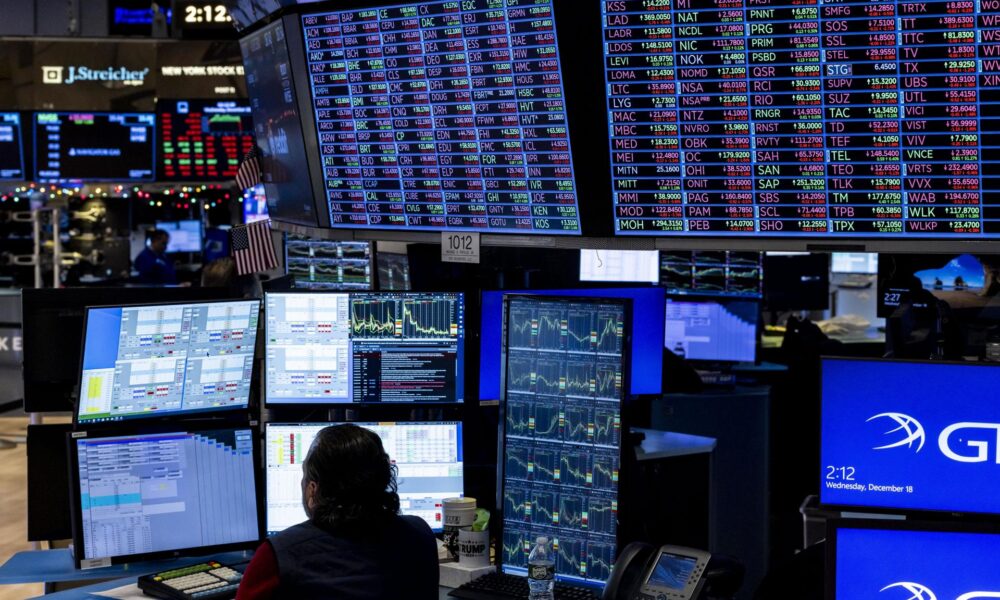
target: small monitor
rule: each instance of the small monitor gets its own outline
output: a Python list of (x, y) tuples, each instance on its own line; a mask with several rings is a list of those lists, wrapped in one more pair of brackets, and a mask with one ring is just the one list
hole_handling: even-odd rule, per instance
[(104, 307), (88, 309), (85, 325), (83, 359), (77, 420), (81, 423), (129, 420), (170, 415), (244, 409), (249, 405), (260, 304), (259, 299), (203, 303)]
[(717, 299), (692, 300), (668, 298), (666, 304), (665, 329), (664, 341), (666, 349), (683, 358), (695, 361), (726, 362), (755, 362), (760, 308), (758, 302), (753, 300)]
[(464, 296), (459, 293), (267, 293), (266, 301), (266, 404), (327, 404), (456, 403), (464, 400), (464, 367), (465, 319)]
[(685, 295), (759, 298), (763, 297), (763, 283), (764, 277), (763, 252), (662, 250), (659, 254), (660, 266), (660, 283), (670, 295)]
[(658, 394), (662, 391), (664, 290), (658, 287), (643, 288), (600, 288), (557, 290), (506, 291), (483, 291), (481, 299), (480, 367), (480, 400), (501, 400), (503, 336), (503, 296), (511, 294), (553, 296), (569, 296), (587, 298), (626, 298), (632, 301), (632, 317), (636, 321), (632, 328), (631, 365), (629, 377), (629, 393), (633, 395)]
[(1000, 379), (1000, 367), (984, 363), (957, 363), (823, 358), (822, 377), (820, 500), (823, 505), (870, 512), (908, 513), (922, 511), (1000, 514), (1000, 480), (995, 473), (1000, 460), (1000, 447), (997, 443), (1000, 429), (1000, 406), (995, 399), (996, 382)]
[(372, 290), (372, 251), (370, 242), (338, 241), (324, 240), (289, 234), (285, 241), (285, 264), (286, 274), (293, 276), (296, 288), (320, 290)]
[(767, 253), (764, 262), (764, 277), (765, 308), (770, 311), (825, 310), (829, 308), (829, 256), (825, 254), (781, 254)]
[(180, 220), (182, 221), (164, 222), (160, 221), (156, 222), (156, 228), (167, 232), (170, 236), (167, 248), (167, 253), (201, 253), (203, 248), (203, 226), (201, 220)]
[(659, 279), (657, 251), (599, 250), (582, 249), (580, 256), (580, 282), (587, 282), (657, 283)]
[(411, 289), (408, 257), (406, 254), (377, 251), (376, 256), (378, 275), (378, 286), (381, 291), (405, 291)]
[(601, 587), (609, 578), (615, 561), (618, 541), (619, 483), (622, 447), (622, 403), (626, 395), (630, 326), (628, 300), (510, 296), (506, 300), (506, 362), (501, 455), (502, 541), (499, 561), (504, 572), (527, 576), (529, 554), (537, 537), (543, 535), (554, 541), (556, 579)]
[(833, 521), (829, 526), (827, 538), (826, 600), (884, 599), (915, 600), (981, 600), (1000, 597), (1000, 531), (995, 526), (867, 520), (863, 521)]
[(920, 310), (935, 309), (946, 304), (954, 312), (953, 316), (966, 318), (994, 304), (998, 290), (994, 275), (997, 270), (997, 261), (993, 255), (971, 254), (883, 254), (878, 267), (878, 317), (891, 317), (896, 310), (904, 306)]
[(865, 275), (878, 273), (878, 254), (874, 253), (832, 253), (831, 266), (831, 272), (838, 274), (861, 274)]
[(75, 558), (78, 568), (93, 568), (146, 559), (184, 555), (205, 555), (214, 552), (254, 547), (262, 537), (258, 505), (259, 492), (256, 471), (257, 444), (254, 431), (248, 427), (225, 429), (196, 429), (179, 427), (156, 433), (123, 434), (118, 432), (72, 434), (71, 450), (74, 496), (73, 502)]
[[(378, 434), (390, 459), (397, 468), (397, 482), (402, 514), (420, 517), (434, 530), (439, 532), (443, 529), (442, 499), (464, 496), (462, 426), (461, 422), (381, 423), (354, 423)], [(339, 423), (309, 423), (285, 424), (267, 423), (266, 431), (266, 532), (271, 535), (306, 520), (301, 493), (302, 465), (317, 433), (324, 428)]]

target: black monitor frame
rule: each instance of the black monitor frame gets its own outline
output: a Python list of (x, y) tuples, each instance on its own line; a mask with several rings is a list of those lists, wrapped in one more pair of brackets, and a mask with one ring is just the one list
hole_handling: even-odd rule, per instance
[[(79, 360), (76, 403), (73, 409), (73, 423), (79, 429), (90, 429), (117, 428), (124, 423), (166, 421), (181, 419), (205, 419), (227, 415), (243, 416), (248, 419), (254, 414), (259, 403), (255, 402), (257, 383), (260, 379), (257, 352), (259, 346), (256, 342), (262, 334), (262, 323), (264, 299), (226, 299), (224, 300), (191, 301), (145, 304), (131, 304), (96, 306), (88, 306), (85, 310)], [(165, 306), (181, 306), (195, 304), (218, 304), (258, 301), (258, 311), (257, 330), (252, 361), (252, 371), (246, 406), (212, 407), (195, 411), (184, 410), (161, 413), (154, 412), (148, 416), (136, 415), (123, 416), (117, 419), (99, 422), (80, 419), (80, 392), (82, 387), (90, 310), (142, 308)]]
[(256, 540), (227, 544), (123, 555), (109, 558), (112, 565), (152, 560), (190, 556), (205, 556), (217, 553), (256, 548), (264, 537), (264, 517), (262, 501), (264, 491), (261, 470), (261, 447), (259, 425), (257, 421), (252, 421), (247, 424), (238, 424), (216, 422), (196, 423), (191, 422), (146, 424), (139, 428), (133, 427), (99, 431), (77, 431), (67, 434), (67, 450), (69, 454), (70, 480), (72, 490), (71, 507), (72, 513), (74, 553), (73, 559), (75, 568), (83, 569), (87, 560), (83, 556), (84, 549), (82, 509), (77, 440), (179, 433), (195, 433), (219, 430), (250, 430), (252, 442), (252, 456), (258, 536)]
[[(509, 363), (508, 336), (510, 304), (513, 300), (550, 301), (565, 304), (571, 303), (588, 304), (608, 304), (621, 306), (624, 312), (622, 346), (622, 392), (620, 397), (621, 419), (619, 454), (618, 508), (616, 562), (626, 542), (625, 527), (620, 515), (626, 514), (632, 505), (627, 491), (634, 485), (632, 475), (626, 467), (631, 461), (629, 455), (634, 452), (630, 440), (630, 425), (626, 417), (630, 411), (625, 410), (628, 397), (631, 354), (632, 299), (604, 298), (538, 296), (517, 294), (504, 295), (504, 317), (502, 333), (502, 358), (501, 411), (498, 419), (499, 426), (497, 462), (496, 514), (499, 518), (495, 536), (496, 571), (503, 573), (503, 538), (504, 532), (503, 499), (505, 482), (507, 439), (506, 435), (507, 385), (507, 374)], [(585, 587), (605, 587), (595, 583), (581, 583)]]

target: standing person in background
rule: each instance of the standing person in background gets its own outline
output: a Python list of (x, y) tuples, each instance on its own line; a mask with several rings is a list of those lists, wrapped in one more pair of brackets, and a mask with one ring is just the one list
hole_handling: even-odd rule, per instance
[(139, 282), (152, 285), (177, 285), (177, 276), (173, 260), (167, 256), (166, 251), (171, 236), (164, 230), (156, 229), (149, 233), (146, 242), (146, 247), (136, 257), (134, 261), (134, 267), (138, 274)]

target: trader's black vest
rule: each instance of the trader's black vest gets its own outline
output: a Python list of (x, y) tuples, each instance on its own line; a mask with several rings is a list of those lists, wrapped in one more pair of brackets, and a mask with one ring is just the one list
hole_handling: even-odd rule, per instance
[[(362, 539), (353, 539), (334, 536), (310, 522), (298, 524), (268, 539), (276, 556), (280, 581), (276, 598), (310, 600), (399, 600), (404, 598), (437, 597), (437, 564), (434, 556), (432, 580), (428, 580), (429, 573), (413, 573), (414, 563), (423, 562), (422, 570), (427, 570), (427, 561), (413, 561), (414, 542), (420, 539), (424, 552), (435, 547), (432, 534), (426, 524), (414, 517), (398, 517), (384, 529)], [(423, 536), (425, 532), (429, 537), (429, 547)], [(422, 590), (414, 589), (415, 585), (428, 589)]]

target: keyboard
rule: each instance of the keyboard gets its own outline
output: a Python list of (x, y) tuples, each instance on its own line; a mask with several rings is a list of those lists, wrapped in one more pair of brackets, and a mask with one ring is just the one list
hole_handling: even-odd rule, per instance
[(242, 571), (211, 561), (186, 567), (143, 576), (138, 579), (138, 586), (146, 595), (169, 600), (229, 600), (234, 599), (242, 577)]
[[(508, 574), (494, 573), (489, 573), (451, 591), (448, 596), (465, 600), (507, 600), (512, 599), (523, 600), (529, 596), (529, 590), (527, 578)], [(574, 586), (557, 581), (555, 585), (554, 600), (600, 600), (600, 596), (590, 589)]]

